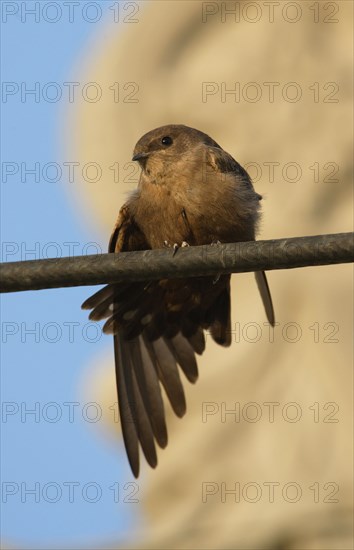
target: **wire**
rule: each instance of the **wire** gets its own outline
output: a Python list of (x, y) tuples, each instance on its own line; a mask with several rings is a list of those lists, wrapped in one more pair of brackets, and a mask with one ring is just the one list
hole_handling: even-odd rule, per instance
[(116, 254), (103, 254), (77, 257), (0, 263), (0, 292), (12, 292), (78, 286), (167, 278), (179, 278), (265, 270), (286, 269), (354, 262), (354, 232), (333, 234), (237, 243), (184, 247), (179, 249), (174, 256), (171, 249), (157, 249), (144, 251), (124, 252)]

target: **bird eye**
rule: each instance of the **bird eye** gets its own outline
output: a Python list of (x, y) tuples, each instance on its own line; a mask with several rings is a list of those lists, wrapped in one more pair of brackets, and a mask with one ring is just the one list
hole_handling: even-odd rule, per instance
[(161, 143), (165, 146), (168, 146), (172, 144), (173, 142), (172, 138), (169, 136), (165, 136), (161, 139)]

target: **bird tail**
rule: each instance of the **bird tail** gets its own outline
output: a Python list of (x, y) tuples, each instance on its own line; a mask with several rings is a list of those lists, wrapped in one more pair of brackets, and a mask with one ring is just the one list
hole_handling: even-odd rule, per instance
[(269, 323), (273, 326), (275, 325), (275, 317), (273, 305), (271, 296), (266, 276), (264, 271), (255, 271), (255, 276), (257, 284), (263, 303), (267, 317)]

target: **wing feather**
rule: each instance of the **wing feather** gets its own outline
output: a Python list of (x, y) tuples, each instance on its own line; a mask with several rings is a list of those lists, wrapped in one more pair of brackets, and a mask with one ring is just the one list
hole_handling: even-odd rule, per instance
[[(216, 285), (211, 278), (178, 279), (108, 285), (86, 300), (82, 307), (91, 310), (90, 319), (95, 320), (107, 319), (103, 331), (114, 335), (114, 346), (117, 390), (123, 437), (129, 462), (134, 476), (139, 476), (139, 445), (148, 463), (153, 467), (157, 465), (156, 443), (163, 449), (168, 441), (164, 406), (161, 390), (161, 384), (176, 415), (182, 417), (186, 410), (186, 402), (179, 367), (190, 382), (194, 383), (199, 375), (195, 353), (200, 354), (205, 350), (204, 329), (211, 327), (211, 333), (216, 342), (226, 338), (224, 332), (229, 326), (230, 311), (226, 309), (231, 304), (224, 293), (229, 293), (229, 276), (222, 276)], [(132, 218), (127, 204), (121, 210), (109, 244), (109, 252), (116, 252), (151, 248)]]
[(123, 437), (128, 458), (132, 471), (136, 478), (139, 474), (139, 442), (135, 419), (136, 415), (136, 410), (134, 404), (131, 377), (129, 374), (129, 369), (126, 368), (126, 355), (124, 352), (124, 343), (122, 343), (120, 335), (114, 335), (114, 345), (117, 389), (118, 395), (118, 401), (122, 430)]
[(186, 405), (184, 391), (180, 378), (175, 358), (162, 338), (155, 341), (151, 341), (147, 338), (143, 336), (145, 346), (150, 355), (158, 376), (164, 388), (173, 409), (177, 416), (182, 417), (186, 411)]

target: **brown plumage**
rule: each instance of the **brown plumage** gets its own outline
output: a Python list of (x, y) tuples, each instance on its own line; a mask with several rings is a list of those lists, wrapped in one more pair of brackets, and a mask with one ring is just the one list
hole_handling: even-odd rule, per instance
[[(167, 444), (167, 434), (161, 390), (162, 385), (177, 416), (184, 416), (186, 405), (179, 367), (190, 382), (196, 382), (198, 372), (195, 354), (202, 354), (205, 348), (204, 330), (208, 330), (215, 341), (220, 345), (229, 346), (231, 342), (230, 297), (230, 275), (222, 275), (217, 279), (206, 277), (108, 285), (86, 300), (82, 307), (91, 310), (90, 319), (95, 320), (107, 319), (103, 328), (104, 332), (113, 334), (119, 407), (125, 446), (133, 474), (137, 477), (139, 473), (139, 443), (150, 466), (155, 467), (157, 463), (155, 441), (163, 449)], [(139, 140), (134, 150), (133, 160), (138, 161), (142, 169), (138, 188), (121, 209), (109, 245), (109, 252), (116, 252), (151, 249), (167, 246), (197, 245), (254, 240), (259, 218), (259, 203), (261, 196), (256, 193), (247, 172), (209, 136), (197, 130), (181, 125), (168, 125), (149, 132)], [(257, 272), (256, 278), (269, 322), (274, 326), (274, 312), (265, 273)]]

